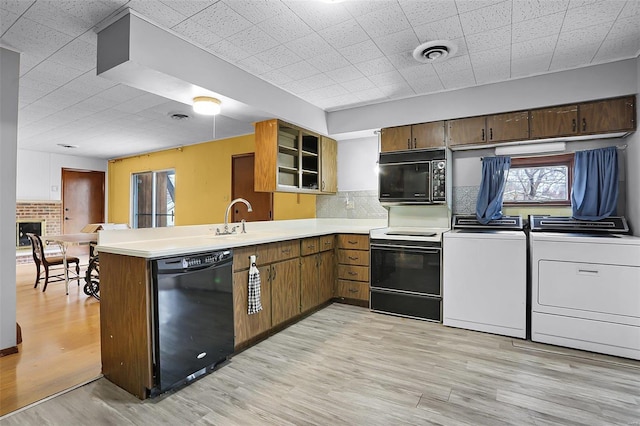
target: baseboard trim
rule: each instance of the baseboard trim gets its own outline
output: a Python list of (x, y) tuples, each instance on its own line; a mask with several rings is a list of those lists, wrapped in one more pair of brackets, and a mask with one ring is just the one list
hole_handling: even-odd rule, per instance
[(11, 347), (3, 349), (0, 350), (0, 357), (2, 357), (14, 354), (19, 352), (18, 347), (19, 346), (15, 346)]

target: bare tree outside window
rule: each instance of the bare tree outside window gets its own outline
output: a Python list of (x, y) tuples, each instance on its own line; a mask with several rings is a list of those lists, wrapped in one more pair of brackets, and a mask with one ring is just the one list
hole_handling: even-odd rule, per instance
[(514, 158), (507, 178), (503, 199), (505, 204), (509, 205), (536, 204), (534, 205), (544, 204), (565, 205), (570, 204), (570, 195), (572, 179), (572, 172), (573, 154), (539, 157)]

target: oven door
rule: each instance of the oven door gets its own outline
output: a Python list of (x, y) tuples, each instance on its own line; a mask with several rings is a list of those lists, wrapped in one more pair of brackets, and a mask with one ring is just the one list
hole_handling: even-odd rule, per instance
[(379, 198), (381, 202), (397, 202), (428, 203), (431, 201), (430, 194), (430, 162), (408, 162), (406, 163), (392, 163), (379, 165)]
[(441, 296), (441, 248), (428, 248), (398, 245), (394, 244), (377, 244), (371, 244), (371, 288), (383, 289), (422, 295)]

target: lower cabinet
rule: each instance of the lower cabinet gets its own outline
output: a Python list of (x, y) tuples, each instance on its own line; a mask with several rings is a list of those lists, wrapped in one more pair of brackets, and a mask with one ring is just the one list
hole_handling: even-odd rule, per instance
[(271, 264), (271, 273), (270, 277), (271, 289), (272, 317), (272, 324), (274, 327), (294, 317), (300, 313), (300, 274), (298, 258)]
[(234, 272), (233, 277), (234, 322), (235, 338), (235, 346), (245, 342), (262, 333), (266, 332), (272, 327), (271, 306), (271, 284), (269, 278), (271, 270), (271, 265), (259, 268), (261, 279), (261, 304), (263, 309), (257, 313), (253, 314), (248, 314), (248, 288), (249, 270)]
[(368, 235), (342, 234), (338, 236), (338, 265), (337, 282), (335, 296), (339, 298), (364, 302), (369, 302), (369, 264), (370, 260), (369, 247), (369, 239)]
[(334, 253), (334, 236), (321, 236), (301, 240), (301, 254), (303, 255), (300, 260), (301, 280), (301, 295), (300, 304), (302, 312), (306, 312), (333, 298), (335, 278)]

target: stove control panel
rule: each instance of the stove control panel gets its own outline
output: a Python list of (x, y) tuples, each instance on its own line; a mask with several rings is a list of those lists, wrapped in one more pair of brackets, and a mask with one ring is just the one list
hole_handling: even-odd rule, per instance
[(446, 201), (446, 160), (431, 160), (431, 201), (436, 202), (440, 201), (442, 202)]

